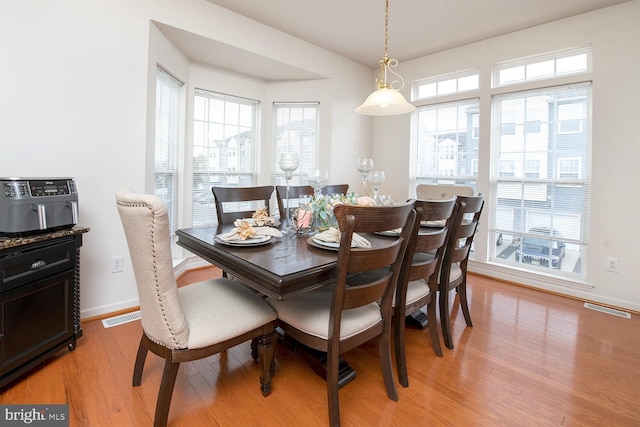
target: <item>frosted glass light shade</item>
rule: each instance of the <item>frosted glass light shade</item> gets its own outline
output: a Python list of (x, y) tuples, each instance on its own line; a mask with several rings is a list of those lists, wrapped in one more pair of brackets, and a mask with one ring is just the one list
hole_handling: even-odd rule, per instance
[(408, 113), (415, 110), (415, 106), (406, 101), (402, 94), (396, 90), (389, 88), (378, 89), (368, 96), (364, 103), (355, 109), (355, 112), (360, 114), (381, 116), (386, 115), (396, 115)]

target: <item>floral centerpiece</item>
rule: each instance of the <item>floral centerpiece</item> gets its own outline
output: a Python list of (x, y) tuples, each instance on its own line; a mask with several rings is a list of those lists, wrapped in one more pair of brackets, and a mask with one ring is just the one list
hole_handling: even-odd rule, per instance
[(338, 228), (337, 219), (334, 214), (334, 208), (341, 204), (346, 204), (364, 206), (375, 206), (376, 202), (373, 198), (366, 196), (358, 196), (354, 193), (347, 195), (328, 195), (315, 198), (312, 203), (314, 212), (314, 222), (313, 227), (315, 230), (322, 231), (326, 230), (332, 227)]

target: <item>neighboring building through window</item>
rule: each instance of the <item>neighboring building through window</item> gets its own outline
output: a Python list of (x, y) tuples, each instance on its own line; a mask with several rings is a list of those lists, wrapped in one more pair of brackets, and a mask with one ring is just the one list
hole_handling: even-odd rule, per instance
[[(588, 221), (591, 153), (590, 123), (591, 87), (589, 83), (552, 87), (495, 96), (493, 102), (495, 115), (492, 119), (494, 129), (503, 129), (503, 119), (515, 120), (513, 133), (496, 132), (492, 139), (493, 161), (496, 167), (491, 178), (494, 210), (490, 210), (489, 228), (494, 234), (502, 237), (500, 246), (496, 250), (492, 260), (501, 263), (515, 263), (524, 268), (553, 270), (561, 274), (581, 277), (585, 274)], [(530, 131), (529, 123), (538, 123), (535, 133)], [(563, 131), (563, 123), (571, 123), (569, 131)]]
[(478, 99), (430, 105), (418, 107), (415, 134), (417, 138), (414, 144), (413, 153), (413, 165), (414, 187), (420, 184), (459, 184), (475, 186), (477, 177), (478, 151)]
[(284, 174), (278, 164), (281, 152), (296, 152), (299, 157), (299, 165), (297, 170), (293, 172), (293, 178), (289, 184), (294, 185), (306, 184), (306, 176), (309, 170), (318, 168), (319, 149), (318, 145), (319, 115), (319, 105), (316, 101), (308, 103), (274, 103), (274, 147), (272, 167), (274, 185), (286, 185)]

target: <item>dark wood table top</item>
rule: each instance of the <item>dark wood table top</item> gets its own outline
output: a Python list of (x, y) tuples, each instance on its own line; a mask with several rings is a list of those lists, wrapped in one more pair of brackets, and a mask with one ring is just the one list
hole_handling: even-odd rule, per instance
[[(233, 226), (213, 226), (176, 230), (178, 238), (177, 244), (240, 279), (260, 292), (277, 299), (283, 299), (324, 286), (332, 280), (337, 263), (337, 251), (313, 247), (307, 241), (308, 237), (289, 232), (281, 238), (272, 238), (267, 245), (242, 247), (226, 245), (215, 241), (216, 235), (229, 230)], [(381, 242), (388, 242), (388, 237), (366, 235), (366, 237), (375, 245)]]

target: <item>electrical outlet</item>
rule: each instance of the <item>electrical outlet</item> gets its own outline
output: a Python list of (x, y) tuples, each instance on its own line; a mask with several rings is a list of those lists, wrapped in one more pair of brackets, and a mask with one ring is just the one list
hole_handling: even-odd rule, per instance
[(605, 266), (606, 271), (618, 273), (619, 271), (619, 259), (614, 257), (607, 257), (606, 262), (606, 268)]
[(114, 273), (122, 272), (123, 270), (123, 256), (114, 256), (112, 259), (111, 267), (113, 268), (111, 270), (113, 274)]

